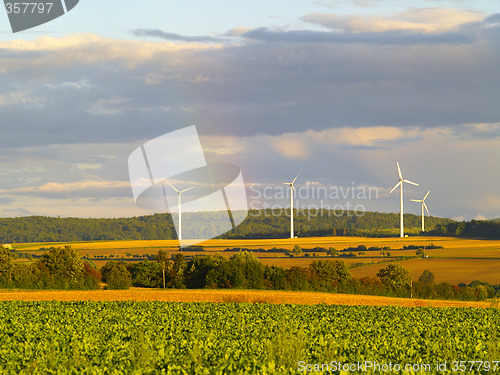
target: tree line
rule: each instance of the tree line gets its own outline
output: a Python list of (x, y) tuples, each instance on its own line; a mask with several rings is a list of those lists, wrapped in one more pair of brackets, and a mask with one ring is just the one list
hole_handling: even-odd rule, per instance
[(251, 252), (243, 251), (226, 258), (219, 254), (198, 256), (187, 259), (183, 254), (177, 253), (171, 256), (164, 250), (160, 250), (155, 257), (155, 261), (147, 260), (128, 264), (122, 261), (109, 261), (99, 270), (83, 260), (77, 251), (70, 246), (48, 248), (36, 262), (14, 262), (15, 252), (0, 246), (0, 287), (5, 288), (36, 289), (99, 289), (101, 281), (110, 289), (128, 289), (132, 286), (153, 288), (200, 289), (253, 289), (315, 291), (337, 293), (459, 300), (482, 300), (496, 296), (500, 290), (500, 285), (492, 286), (484, 282), (476, 281), (468, 285), (463, 284), (453, 285), (446, 283), (435, 284), (432, 272), (425, 270), (417, 282), (412, 283), (408, 270), (396, 263), (391, 263), (379, 270), (376, 277), (353, 278), (347, 265), (339, 260), (315, 260), (307, 267), (292, 267), (286, 270), (282, 267), (265, 265)]
[(475, 238), (500, 239), (500, 222), (497, 220), (486, 221), (472, 220), (471, 221), (467, 221), (443, 223), (436, 225), (433, 229), (426, 233), (427, 235), (436, 236), (447, 236), (470, 237)]
[[(176, 239), (176, 232), (170, 214), (157, 214), (128, 218), (61, 218), (41, 216), (34, 216), (14, 218), (0, 218), (0, 243), (91, 241), (106, 240), (145, 240)], [(325, 211), (320, 213), (301, 210), (294, 212), (296, 233), (298, 237), (343, 235), (356, 236), (385, 236), (394, 235), (399, 227), (399, 215), (391, 213), (366, 212), (361, 216), (348, 212)], [(289, 234), (289, 210), (251, 210), (245, 220), (233, 230), (224, 234), (218, 238), (244, 239), (261, 238), (286, 238)], [(186, 238), (200, 238), (203, 225), (189, 225), (191, 215), (200, 215), (187, 212), (184, 214), (183, 232)], [(214, 227), (228, 219), (225, 212), (206, 212), (202, 218), (198, 217), (196, 223), (203, 222)], [(426, 221), (428, 228), (445, 228), (454, 223), (452, 220), (433, 217), (428, 217)], [(408, 228), (418, 228), (420, 224), (420, 216), (412, 215), (405, 215), (405, 222)]]
[(101, 273), (87, 262), (83, 261), (79, 253), (73, 248), (69, 246), (63, 247), (52, 247), (46, 250), (40, 258), (34, 262), (14, 262), (15, 252), (0, 246), (0, 287), (5, 288), (34, 289), (70, 289), (74, 290), (95, 289), (99, 289), (101, 278)]
[(156, 262), (146, 261), (130, 264), (118, 261), (109, 261), (102, 269), (103, 281), (112, 289), (127, 289), (131, 286), (152, 288), (203, 289), (252, 289), (313, 291), (337, 293), (454, 300), (482, 300), (495, 297), (500, 291), (500, 285), (494, 286), (478, 281), (468, 284), (452, 285), (448, 283), (434, 283), (434, 274), (428, 270), (424, 271), (417, 282), (412, 282), (409, 271), (397, 263), (391, 263), (379, 270), (376, 277), (353, 278), (347, 265), (343, 261), (315, 260), (307, 267), (292, 267), (286, 270), (282, 267), (264, 265), (252, 253), (244, 251), (225, 258), (221, 254), (196, 256), (188, 260), (183, 255), (178, 253), (169, 258), (164, 251), (159, 251)]

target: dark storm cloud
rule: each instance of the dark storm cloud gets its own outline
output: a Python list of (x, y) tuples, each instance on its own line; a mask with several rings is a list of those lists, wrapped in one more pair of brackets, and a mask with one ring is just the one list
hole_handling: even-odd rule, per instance
[(135, 36), (144, 37), (153, 37), (162, 39), (170, 41), (189, 42), (199, 42), (203, 43), (210, 42), (219, 42), (220, 40), (219, 38), (215, 38), (207, 36), (186, 36), (174, 33), (169, 33), (161, 30), (155, 29), (138, 29), (131, 31)]
[[(500, 108), (497, 103), (500, 92), (498, 33), (497, 14), (480, 22), (469, 24), (450, 33), (430, 34), (391, 31), (382, 33), (325, 33), (313, 31), (274, 31), (267, 29), (255, 29), (244, 34), (245, 43), (214, 48), (209, 47), (167, 48), (161, 43), (117, 41), (96, 38), (63, 48), (35, 50), (33, 57), (12, 59), (6, 56), (13, 50), (0, 48), (0, 65), (6, 72), (0, 74), (0, 108), (2, 112), (2, 138), (4, 147), (23, 147), (46, 144), (127, 142), (138, 146), (140, 142), (192, 124), (198, 125), (201, 134), (243, 135), (292, 133), (341, 127), (386, 126), (453, 126), (457, 124), (499, 122)], [(173, 34), (180, 41), (213, 41), (212, 37), (186, 37)], [(157, 30), (154, 35), (170, 37)]]

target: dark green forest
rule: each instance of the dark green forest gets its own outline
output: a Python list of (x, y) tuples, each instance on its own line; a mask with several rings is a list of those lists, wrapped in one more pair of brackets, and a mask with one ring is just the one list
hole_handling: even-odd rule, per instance
[[(89, 241), (104, 240), (143, 240), (176, 239), (176, 233), (170, 214), (157, 214), (145, 216), (126, 218), (62, 218), (39, 216), (12, 218), (0, 218), (0, 243)], [(296, 235), (300, 237), (342, 235), (379, 236), (394, 235), (399, 225), (399, 214), (370, 212), (361, 213), (347, 212), (323, 211), (320, 216), (317, 212), (302, 210), (295, 212), (295, 225)], [(289, 211), (252, 210), (244, 221), (232, 231), (225, 233), (221, 238), (241, 239), (246, 238), (285, 238), (289, 236)], [(215, 212), (205, 213), (200, 219), (199, 214), (183, 213), (183, 231), (185, 238), (200, 238), (207, 223), (211, 226), (217, 226), (225, 216), (225, 212)], [(427, 217), (426, 222), (427, 228), (446, 227), (455, 223), (451, 220), (433, 217)], [(420, 224), (420, 216), (407, 214), (405, 218), (405, 226), (417, 235)], [(199, 216), (192, 226), (188, 226), (191, 214)], [(203, 225), (196, 225), (200, 220), (204, 221)]]
[[(12, 218), (0, 218), (0, 243), (89, 241), (106, 240), (141, 240), (176, 239), (175, 227), (169, 214), (157, 214), (145, 216), (125, 218), (62, 218), (39, 216)], [(302, 210), (295, 212), (295, 225), (296, 235), (300, 237), (343, 235), (382, 237), (396, 235), (399, 227), (399, 214), (391, 213), (366, 212), (362, 215), (351, 212), (338, 213), (334, 211), (312, 212)], [(242, 223), (232, 231), (223, 234), (220, 238), (242, 239), (257, 238), (287, 238), (289, 234), (289, 211), (253, 210)], [(426, 218), (427, 235), (451, 236), (485, 238), (500, 238), (500, 222), (474, 220), (467, 222), (456, 222), (450, 219), (431, 217)], [(187, 213), (182, 214), (186, 219), (183, 226), (184, 238), (200, 238), (208, 222), (210, 226), (216, 226), (223, 221), (226, 213), (210, 212), (201, 217), (197, 214)], [(419, 234), (421, 216), (408, 214), (405, 217), (405, 228), (411, 234)], [(188, 226), (191, 214), (199, 216), (192, 226)], [(205, 222), (201, 226), (200, 221)]]
[(500, 239), (500, 221), (497, 219), (490, 221), (476, 220), (457, 222), (452, 221), (446, 224), (437, 224), (432, 230), (427, 233), (428, 235), (445, 236), (470, 237), (477, 238), (496, 239)]

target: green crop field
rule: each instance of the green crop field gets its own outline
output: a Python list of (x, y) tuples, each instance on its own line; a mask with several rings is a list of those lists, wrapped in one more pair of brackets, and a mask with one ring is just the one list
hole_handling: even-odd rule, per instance
[[(0, 305), (1, 326), (0, 335), (0, 372), (4, 374), (205, 374), (256, 374), (341, 373), (337, 371), (326, 371), (324, 365), (340, 367), (360, 362), (369, 371), (376, 366), (399, 366), (414, 365), (421, 369), (429, 364), (432, 373), (437, 373), (436, 365), (446, 363), (448, 372), (461, 365), (458, 361), (484, 361), (471, 363), (466, 362), (468, 373), (495, 373), (500, 367), (496, 361), (500, 360), (500, 310), (467, 308), (415, 308), (368, 306), (240, 304), (141, 302), (34, 302), (2, 301)], [(299, 371), (315, 364), (323, 366), (323, 372)]]

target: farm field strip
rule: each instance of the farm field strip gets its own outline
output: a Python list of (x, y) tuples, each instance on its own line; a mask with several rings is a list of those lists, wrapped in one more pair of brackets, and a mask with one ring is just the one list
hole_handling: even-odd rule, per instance
[[(396, 261), (396, 263), (400, 264), (409, 271), (413, 280), (416, 281), (424, 270), (429, 270), (434, 273), (436, 283), (446, 282), (451, 284), (468, 283), (477, 280), (490, 283), (492, 285), (500, 284), (500, 259), (461, 259), (439, 258), (417, 258), (408, 260)], [(380, 264), (368, 265), (350, 270), (352, 276), (357, 278), (365, 276), (374, 277), (379, 269), (386, 266), (385, 262)]]
[[(413, 280), (417, 280), (424, 270), (428, 269), (435, 274), (436, 282), (447, 282), (452, 284), (467, 283), (478, 280), (494, 284), (500, 284), (500, 240), (484, 240), (438, 237), (376, 238), (344, 237), (331, 237), (263, 240), (210, 240), (200, 244), (207, 249), (202, 252), (184, 252), (186, 256), (201, 255), (212, 255), (218, 252), (224, 256), (230, 257), (234, 252), (222, 252), (227, 248), (261, 248), (270, 249), (274, 247), (292, 249), (295, 244), (299, 244), (302, 248), (325, 247), (333, 247), (339, 250), (360, 245), (382, 247), (390, 247), (391, 258), (398, 256), (415, 256), (415, 250), (394, 250), (409, 245), (439, 245), (445, 248), (425, 250), (429, 258), (398, 261), (410, 271)], [(89, 256), (98, 267), (106, 264), (94, 256), (111, 256), (116, 254), (120, 257), (127, 258), (131, 261), (140, 261), (142, 258), (133, 258), (130, 254), (142, 256), (146, 254), (154, 255), (160, 249), (164, 249), (172, 254), (178, 250), (178, 243), (174, 240), (158, 240), (154, 241), (111, 241), (71, 243), (84, 256)], [(372, 265), (368, 264), (351, 270), (352, 277), (375, 276), (378, 269), (386, 265), (379, 251), (366, 251), (364, 255), (359, 256), (359, 251), (353, 251), (357, 256), (353, 258), (337, 257), (328, 259), (324, 253), (317, 253), (318, 257), (307, 257), (291, 258), (282, 253), (254, 253), (264, 264), (281, 266), (287, 268), (294, 266), (306, 267), (315, 259), (341, 260), (348, 264), (357, 263), (381, 263)], [(19, 244), (20, 251), (25, 251), (31, 247), (33, 254), (41, 254), (40, 248), (44, 244)], [(63, 242), (56, 246), (65, 246)], [(14, 243), (14, 248), (19, 247)]]
[(383, 261), (387, 259), (381, 258), (368, 258), (370, 257), (363, 258), (359, 257), (355, 258), (351, 258), (311, 257), (292, 258), (288, 257), (282, 257), (278, 258), (258, 258), (263, 264), (271, 266), (280, 266), (284, 268), (297, 267), (306, 267), (314, 261), (319, 259), (323, 260), (327, 260), (334, 261), (339, 260), (349, 265), (355, 263), (366, 263), (368, 264), (372, 262), (377, 263)]
[(197, 289), (193, 290), (132, 288), (128, 290), (104, 290), (82, 291), (47, 290), (42, 291), (36, 290), (0, 290), (0, 301), (152, 301), (175, 302), (203, 302), (230, 303), (234, 302), (311, 305), (319, 304), (336, 305), (398, 306), (411, 307), (465, 307), (490, 308), (489, 302), (454, 301), (400, 298), (364, 295), (337, 294), (317, 292), (291, 291), (248, 290), (220, 289), (215, 290), (205, 289)]
[[(297, 244), (303, 248), (324, 247), (333, 247), (339, 250), (349, 247), (361, 245), (383, 247), (387, 246), (395, 249), (410, 245), (428, 245), (432, 244), (442, 246), (446, 249), (477, 248), (500, 249), (500, 240), (478, 240), (437, 237), (411, 237), (402, 239), (398, 238), (375, 238), (338, 236), (336, 237), (313, 237), (293, 239), (282, 239), (264, 240), (260, 239), (250, 240), (218, 240), (208, 240), (199, 244), (209, 251), (219, 251), (229, 248), (259, 248), (270, 249), (274, 247), (291, 249)], [(134, 249), (152, 249), (165, 248), (178, 249), (178, 240), (144, 240), (138, 241), (132, 240), (130, 241), (107, 241), (85, 242), (14, 244), (14, 247), (24, 250), (38, 250), (43, 247), (71, 245), (79, 250)]]

